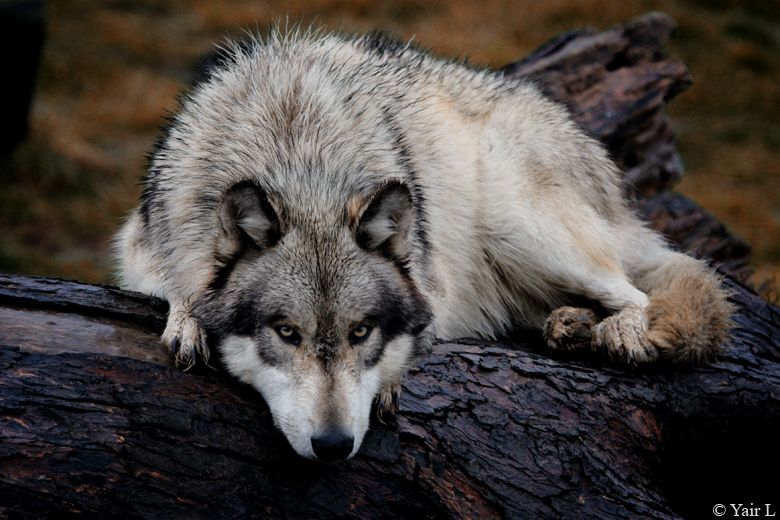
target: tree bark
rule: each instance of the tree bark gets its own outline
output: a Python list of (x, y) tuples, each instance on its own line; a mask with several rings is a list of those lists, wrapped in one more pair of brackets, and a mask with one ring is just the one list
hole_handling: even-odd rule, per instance
[(532, 78), (569, 105), (580, 124), (606, 142), (625, 168), (642, 212), (679, 247), (711, 259), (726, 274), (738, 311), (733, 338), (718, 362), (706, 367), (680, 368), (656, 366), (633, 370), (583, 355), (552, 355), (544, 349), (537, 333), (521, 332), (510, 340), (492, 344), (469, 340), (436, 344), (432, 355), (406, 377), (397, 416), (373, 425), (358, 456), (345, 463), (326, 465), (300, 460), (277, 432), (260, 397), (251, 390), (207, 369), (186, 373), (173, 369), (158, 340), (168, 307), (164, 302), (111, 288), (43, 278), (0, 275), (0, 517), (37, 518), (71, 516), (197, 518), (273, 517), (509, 517), (514, 518), (707, 517), (715, 504), (771, 502), (776, 484), (755, 467), (780, 468), (780, 311), (736, 280), (746, 277), (749, 250), (710, 215), (682, 196), (662, 192), (681, 172), (662, 104), (689, 81), (683, 64), (664, 55), (661, 46), (673, 27), (669, 18), (654, 13), (607, 32), (582, 31), (561, 36), (522, 61), (504, 68), (506, 74)]

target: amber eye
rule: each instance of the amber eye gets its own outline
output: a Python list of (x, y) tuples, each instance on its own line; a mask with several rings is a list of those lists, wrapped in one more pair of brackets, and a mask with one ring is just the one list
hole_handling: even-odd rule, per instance
[(300, 337), (298, 333), (291, 327), (286, 325), (282, 325), (275, 327), (277, 333), (283, 341), (296, 345), (300, 344)]
[(352, 343), (359, 343), (366, 340), (369, 336), (372, 330), (372, 327), (365, 325), (361, 325), (353, 329), (350, 333), (349, 338)]

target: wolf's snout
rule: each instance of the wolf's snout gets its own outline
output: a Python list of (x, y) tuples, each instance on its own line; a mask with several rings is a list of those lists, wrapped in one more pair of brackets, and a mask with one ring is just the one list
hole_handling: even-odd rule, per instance
[(354, 439), (352, 436), (339, 431), (331, 431), (321, 435), (312, 437), (311, 442), (314, 453), (319, 460), (326, 462), (333, 462), (346, 459), (352, 451), (354, 444)]

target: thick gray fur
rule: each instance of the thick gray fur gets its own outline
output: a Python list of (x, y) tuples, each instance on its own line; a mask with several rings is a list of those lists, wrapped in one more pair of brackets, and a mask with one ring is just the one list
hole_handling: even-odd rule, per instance
[[(374, 398), (390, 407), (404, 371), (429, 348), (432, 335), (447, 339), (470, 336), (493, 339), (521, 326), (542, 329), (550, 348), (571, 348), (584, 344), (626, 363), (646, 363), (660, 358), (683, 362), (711, 360), (727, 337), (731, 310), (716, 274), (702, 262), (671, 250), (633, 214), (623, 199), (620, 173), (603, 148), (573, 123), (565, 108), (543, 97), (532, 84), (508, 80), (500, 74), (433, 57), (411, 46), (373, 35), (352, 37), (314, 31), (272, 31), (268, 37), (229, 47), (218, 65), (190, 91), (151, 160), (142, 198), (117, 237), (121, 285), (169, 300), (171, 309), (163, 339), (183, 366), (209, 357), (208, 337), (213, 337), (230, 372), (261, 391), (291, 444), (303, 456), (316, 457), (311, 440), (335, 431), (354, 439), (351, 455), (360, 447)], [(604, 320), (565, 305), (588, 299), (610, 313)]]

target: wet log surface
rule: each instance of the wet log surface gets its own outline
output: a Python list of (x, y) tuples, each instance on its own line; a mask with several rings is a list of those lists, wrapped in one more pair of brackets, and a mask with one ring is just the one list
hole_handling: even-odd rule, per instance
[(329, 466), (299, 459), (272, 426), (268, 411), (256, 393), (215, 372), (183, 373), (172, 368), (157, 341), (168, 308), (164, 302), (108, 287), (32, 277), (0, 276), (0, 518), (38, 518), (72, 516), (167, 518), (318, 517), (510, 517), (515, 518), (708, 517), (715, 503), (770, 503), (777, 486), (757, 468), (777, 471), (780, 459), (780, 311), (737, 281), (747, 274), (748, 248), (692, 202), (663, 189), (681, 172), (662, 104), (688, 81), (686, 68), (660, 51), (673, 25), (666, 16), (652, 15), (604, 33), (585, 31), (565, 35), (505, 71), (532, 77), (570, 105), (581, 124), (607, 142), (626, 169), (638, 195), (638, 209), (681, 248), (710, 259), (726, 273), (739, 309), (734, 337), (719, 361), (709, 366), (683, 369), (658, 366), (633, 371), (585, 356), (550, 356), (534, 333), (521, 333), (510, 341), (490, 345), (470, 340), (437, 344), (432, 355), (406, 378), (398, 415), (386, 424), (374, 424), (356, 459)]
[[(767, 500), (775, 485), (755, 467), (777, 468), (780, 456), (776, 441), (780, 432), (780, 311), (735, 282), (731, 282), (740, 311), (734, 338), (719, 362), (707, 367), (679, 370), (661, 366), (634, 372), (593, 359), (549, 357), (533, 334), (491, 346), (469, 341), (437, 344), (432, 355), (406, 379), (398, 416), (386, 425), (374, 424), (359, 456), (345, 464), (323, 465), (298, 459), (271, 425), (270, 416), (257, 395), (215, 373), (183, 373), (168, 366), (165, 358), (138, 360), (138, 338), (155, 350), (158, 329), (117, 318), (124, 308), (134, 315), (139, 296), (100, 289), (94, 296), (113, 298), (115, 318), (105, 318), (98, 309), (72, 313), (45, 308), (25, 309), (26, 285), (40, 286), (41, 280), (5, 276), (0, 283), (22, 291), (17, 299), (4, 292), (0, 312), (0, 515), (40, 517), (83, 512), (110, 516), (213, 518), (268, 516), (549, 517), (573, 514), (583, 518), (704, 516), (717, 501)], [(104, 351), (105, 333), (89, 338), (90, 327), (83, 327), (79, 345), (59, 326), (72, 315), (101, 330), (114, 328), (114, 342)], [(38, 328), (8, 331), (5, 311), (26, 315)], [(66, 338), (46, 352), (36, 346), (39, 336)], [(76, 298), (83, 289), (72, 283)]]

